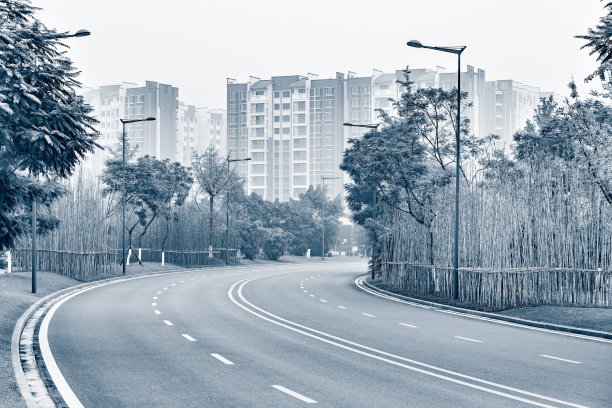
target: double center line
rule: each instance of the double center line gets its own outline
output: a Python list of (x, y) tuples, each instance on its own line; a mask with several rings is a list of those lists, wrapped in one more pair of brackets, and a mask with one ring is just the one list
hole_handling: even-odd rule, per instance
[(261, 275), (236, 281), (228, 291), (228, 297), (235, 304), (249, 313), (269, 322), (300, 334), (343, 349), (396, 366), (467, 387), (521, 402), (534, 406), (549, 408), (556, 407), (547, 403), (553, 403), (568, 407), (579, 408), (587, 408), (585, 406), (565, 401), (485, 380), (438, 367), (383, 351), (311, 328), (280, 317), (261, 308), (248, 301), (242, 294), (244, 286), (250, 282), (271, 275)]

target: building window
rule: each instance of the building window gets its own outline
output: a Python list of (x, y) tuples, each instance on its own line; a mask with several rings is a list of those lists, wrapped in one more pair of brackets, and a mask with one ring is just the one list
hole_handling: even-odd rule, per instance
[(283, 122), (289, 122), (290, 120), (290, 115), (283, 115)]
[(293, 172), (296, 173), (303, 173), (307, 172), (307, 164), (305, 163), (294, 163), (293, 166)]
[(334, 95), (334, 88), (330, 87), (326, 87), (324, 91), (326, 93), (324, 94), (328, 96), (330, 95)]
[(241, 103), (240, 106), (240, 111), (242, 112), (246, 112), (247, 110), (247, 104), (245, 103)]
[(351, 119), (354, 120), (359, 120), (360, 118), (360, 112), (358, 111), (355, 111), (351, 112)]
[(246, 99), (246, 92), (240, 92), (240, 99), (242, 100)]
[(274, 134), (276, 135), (280, 134), (280, 128), (274, 128)]
[(263, 176), (254, 176), (252, 177), (251, 178), (251, 185), (254, 186), (265, 186), (265, 177)]
[(296, 185), (306, 185), (307, 183), (307, 176), (305, 175), (295, 175), (297, 176), (293, 176), (293, 184)]
[(280, 109), (280, 105), (279, 103), (275, 103), (273, 106), (274, 110), (278, 110)]
[(332, 99), (326, 99), (325, 102), (325, 107), (328, 108), (333, 108), (334, 104), (334, 100)]
[(265, 174), (265, 165), (263, 164), (254, 164), (252, 165), (251, 166), (251, 170), (252, 174)]
[(359, 87), (351, 87), (351, 93), (354, 95), (358, 95), (359, 93)]
[(307, 127), (305, 126), (298, 126), (294, 127), (294, 135), (303, 136), (305, 136), (307, 133)]
[(279, 91), (275, 91), (273, 94), (274, 99), (275, 98), (279, 98), (280, 97), (280, 93)]
[(285, 135), (291, 134), (290, 133), (290, 128), (286, 127), (287, 128), (283, 128), (283, 132), (281, 132)]
[(234, 116), (229, 116), (228, 119), (228, 123), (231, 124), (236, 124), (236, 117)]
[(261, 127), (255, 129), (255, 136), (258, 137), (264, 137), (265, 135), (265, 128)]
[(304, 111), (305, 109), (305, 101), (301, 101), (297, 102), (294, 102), (293, 105), (293, 110), (296, 111)]
[(293, 154), (293, 159), (296, 160), (306, 160), (307, 158), (307, 153), (304, 149), (303, 151), (294, 151)]
[(334, 126), (330, 124), (326, 124), (325, 127), (325, 133), (333, 133), (334, 129)]
[(389, 89), (389, 85), (385, 84), (383, 84), (379, 86), (379, 89), (382, 90), (387, 90)]
[(292, 93), (288, 90), (284, 90), (286, 91), (283, 91), (283, 98), (289, 98), (291, 94)]
[(253, 152), (251, 155), (253, 161), (264, 161), (265, 159), (265, 152)]
[(265, 141), (263, 140), (251, 140), (251, 145), (252, 149), (264, 149), (265, 147)]
[(306, 93), (306, 89), (304, 88), (298, 88), (298, 93), (300, 94), (304, 94)]
[(275, 123), (281, 122), (280, 121), (280, 116), (274, 116), (274, 119), (273, 119)]
[(363, 94), (365, 95), (369, 95), (370, 93), (370, 86), (363, 86)]
[(283, 110), (290, 110), (290, 103), (283, 103), (283, 107), (282, 105)]
[(253, 110), (257, 113), (264, 113), (265, 109), (265, 104), (263, 103), (255, 103), (257, 104), (252, 104), (252, 110)]
[(360, 99), (358, 98), (353, 98), (351, 101), (351, 106), (354, 107), (358, 107), (360, 103)]
[(265, 92), (264, 90), (256, 90), (255, 93), (256, 96), (264, 96)]
[(234, 104), (230, 104), (228, 107), (228, 111), (231, 113), (236, 112), (236, 105)]
[(306, 148), (307, 146), (307, 139), (305, 138), (298, 138), (293, 140), (293, 147), (296, 148)]
[(293, 119), (294, 123), (302, 124), (305, 123), (305, 114), (301, 113), (303, 114), (295, 114), (293, 115)]

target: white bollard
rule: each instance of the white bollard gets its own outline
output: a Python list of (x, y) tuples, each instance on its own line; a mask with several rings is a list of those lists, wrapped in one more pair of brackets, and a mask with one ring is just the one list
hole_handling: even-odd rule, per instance
[(142, 263), (141, 249), (140, 247), (138, 250), (138, 259), (141, 260)]
[(12, 271), (12, 254), (10, 250), (8, 251), (7, 252), (7, 272), (9, 275)]
[(310, 255), (311, 249), (308, 249), (306, 253), (306, 258), (310, 258)]
[(165, 262), (165, 254), (162, 250), (161, 259), (161, 266), (164, 266)]
[(130, 264), (131, 251), (133, 250), (129, 249), (128, 250), (127, 259), (126, 261), (126, 265), (129, 266)]
[(209, 258), (213, 258), (213, 254), (212, 245), (209, 245), (208, 251), (209, 253)]

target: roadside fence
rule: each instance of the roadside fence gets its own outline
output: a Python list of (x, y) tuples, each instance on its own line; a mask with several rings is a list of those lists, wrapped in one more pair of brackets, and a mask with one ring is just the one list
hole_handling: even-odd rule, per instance
[[(532, 268), (501, 270), (502, 271), (466, 268), (459, 268), (459, 300), (493, 310), (502, 310), (514, 307), (545, 305), (598, 307), (612, 307), (612, 271), (548, 268)], [(387, 262), (383, 264), (382, 282), (391, 287), (415, 294), (432, 295), (448, 299), (452, 298), (453, 268), (397, 262)]]

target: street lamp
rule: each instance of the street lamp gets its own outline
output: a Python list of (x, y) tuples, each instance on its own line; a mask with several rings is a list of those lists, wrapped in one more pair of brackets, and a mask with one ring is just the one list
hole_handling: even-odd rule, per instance
[[(126, 256), (125, 237), (125, 233), (126, 205), (125, 198), (126, 194), (125, 183), (125, 179), (123, 179), (122, 186), (122, 267), (123, 275), (127, 274), (126, 273)], [(153, 121), (157, 119), (153, 117), (149, 117), (142, 119), (120, 119), (122, 126), (122, 169), (123, 177), (125, 177), (125, 155), (126, 153), (125, 148), (126, 128), (126, 124), (148, 121)]]
[(338, 176), (334, 177), (327, 177), (321, 176), (322, 182), (323, 195), (322, 202), (322, 252), (321, 257), (323, 262), (325, 258), (325, 220), (326, 220), (324, 208), (325, 208), (326, 193), (325, 192), (325, 181), (327, 180), (338, 179), (340, 178)]
[[(374, 124), (356, 124), (345, 122), (342, 126), (353, 127), (358, 127), (371, 129), (375, 130), (379, 127), (380, 123)], [(372, 219), (375, 220), (377, 211), (376, 187), (374, 187), (372, 191), (372, 208), (373, 210)], [(375, 231), (374, 232), (374, 239), (372, 243), (372, 280), (376, 279), (375, 278), (375, 264), (374, 260), (376, 240)]]
[[(229, 178), (228, 180), (228, 185), (226, 201), (226, 246), (225, 257), (226, 265), (229, 265), (229, 195), (230, 191)], [(229, 163), (234, 162), (245, 161), (249, 161), (252, 159), (249, 157), (242, 159), (230, 159), (228, 154), (227, 160), (228, 168), (228, 178), (229, 176)]]
[(460, 174), (460, 119), (461, 97), (461, 87), (460, 83), (461, 67), (461, 54), (467, 46), (439, 47), (422, 45), (418, 40), (412, 40), (407, 42), (408, 46), (416, 48), (425, 48), (449, 53), (456, 54), (458, 58), (457, 85), (457, 120), (456, 131), (456, 175), (455, 198), (455, 220), (454, 243), (454, 259), (453, 294), (453, 299), (458, 299), (459, 293), (459, 278), (458, 274), (459, 260), (458, 244), (459, 234), (459, 186), (460, 182), (459, 178)]
[[(37, 202), (35, 196), (32, 203), (32, 233), (31, 237), (32, 243), (31, 242), (32, 250), (32, 293), (37, 293), (37, 279), (36, 277), (37, 261)], [(91, 34), (88, 30), (81, 29), (73, 34), (57, 34), (43, 37), (46, 39), (62, 39), (76, 37), (80, 37), (87, 36)]]

